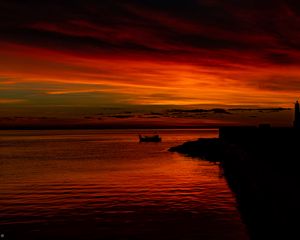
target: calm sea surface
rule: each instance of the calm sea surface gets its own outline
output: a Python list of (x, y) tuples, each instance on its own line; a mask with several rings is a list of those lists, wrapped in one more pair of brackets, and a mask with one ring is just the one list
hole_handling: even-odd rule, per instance
[(157, 131), (163, 138), (163, 143), (138, 143), (137, 133), (152, 134), (153, 130), (99, 130), (95, 131), (73, 130), (63, 131), (0, 131), (0, 232), (2, 239), (126, 239), (130, 240), (145, 239), (174, 239), (187, 240), (192, 239), (211, 240), (243, 240), (248, 239), (245, 228), (236, 209), (235, 200), (224, 179), (220, 177), (220, 171), (218, 166), (198, 159), (194, 159), (166, 151), (169, 147), (201, 137), (217, 137), (217, 130), (161, 130)]

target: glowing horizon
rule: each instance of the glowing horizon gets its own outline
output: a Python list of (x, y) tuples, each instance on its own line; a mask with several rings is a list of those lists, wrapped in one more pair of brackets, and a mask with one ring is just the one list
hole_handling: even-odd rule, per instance
[[(289, 107), (300, 94), (300, 50), (297, 42), (299, 38), (298, 29), (300, 5), (283, 1), (272, 3), (261, 3), (257, 1), (246, 1), (240, 3), (229, 1), (189, 1), (182, 3), (175, 1), (155, 1), (151, 2), (129, 1), (118, 1), (104, 1), (100, 3), (92, 1), (73, 3), (62, 3), (59, 7), (49, 1), (33, 4), (17, 3), (0, 3), (1, 11), (7, 13), (2, 16), (0, 27), (2, 34), (0, 38), (0, 104), (5, 111), (0, 112), (2, 117), (19, 114), (18, 109), (27, 108), (29, 116), (36, 108), (45, 107), (45, 116), (55, 114), (57, 107), (75, 108), (79, 107), (86, 108), (105, 107), (126, 108), (131, 107), (143, 109), (147, 106), (158, 106), (171, 108), (193, 106), (209, 108), (229, 106), (244, 107)], [(58, 14), (61, 10), (65, 14)], [(98, 13), (105, 12), (105, 16)], [(82, 117), (86, 114), (83, 110)]]

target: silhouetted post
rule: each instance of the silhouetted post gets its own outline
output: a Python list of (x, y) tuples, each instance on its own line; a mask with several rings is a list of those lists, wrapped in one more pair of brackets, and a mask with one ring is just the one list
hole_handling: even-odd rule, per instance
[(298, 99), (295, 104), (295, 108), (294, 119), (294, 128), (300, 128), (300, 109)]

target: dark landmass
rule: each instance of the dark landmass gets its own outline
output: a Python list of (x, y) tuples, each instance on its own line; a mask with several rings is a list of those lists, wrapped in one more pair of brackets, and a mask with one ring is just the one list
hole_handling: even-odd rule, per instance
[(300, 211), (300, 176), (299, 172), (300, 162), (299, 152), (300, 140), (300, 131), (292, 128), (282, 128), (228, 127), (220, 129), (220, 138), (216, 139), (199, 139), (198, 141), (188, 142), (180, 146), (171, 148), (170, 151), (181, 153), (215, 162), (219, 162), (229, 186), (235, 194), (238, 206), (241, 216), (249, 231), (250, 238), (255, 240), (266, 239), (300, 239), (299, 223)]
[(227, 110), (232, 111), (260, 111), (273, 112), (288, 111), (292, 110), (292, 108), (231, 108)]
[(224, 114), (232, 114), (225, 109), (219, 108), (215, 108), (213, 109), (170, 109), (166, 112), (171, 113), (177, 113), (175, 114), (182, 113), (207, 113)]
[(223, 141), (217, 138), (207, 138), (205, 139), (203, 138), (196, 141), (187, 142), (181, 145), (174, 147), (170, 148), (168, 151), (181, 153), (187, 155), (191, 157), (197, 157), (213, 162), (221, 162), (221, 161), (223, 157), (223, 152), (226, 145)]

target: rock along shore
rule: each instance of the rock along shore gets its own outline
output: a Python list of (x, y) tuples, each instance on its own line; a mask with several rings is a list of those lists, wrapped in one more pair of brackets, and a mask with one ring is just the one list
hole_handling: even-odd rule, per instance
[(213, 162), (218, 162), (222, 166), (226, 180), (236, 197), (237, 203), (241, 216), (249, 231), (250, 238), (255, 240), (276, 238), (283, 239), (300, 239), (299, 222), (300, 212), (300, 178), (299, 169), (300, 165), (299, 150), (299, 140), (291, 139), (280, 139), (272, 137), (258, 137), (254, 142), (253, 138), (243, 141), (232, 142), (220, 138), (204, 139), (199, 139), (196, 141), (187, 142), (181, 145), (170, 148), (169, 151), (179, 153)]

